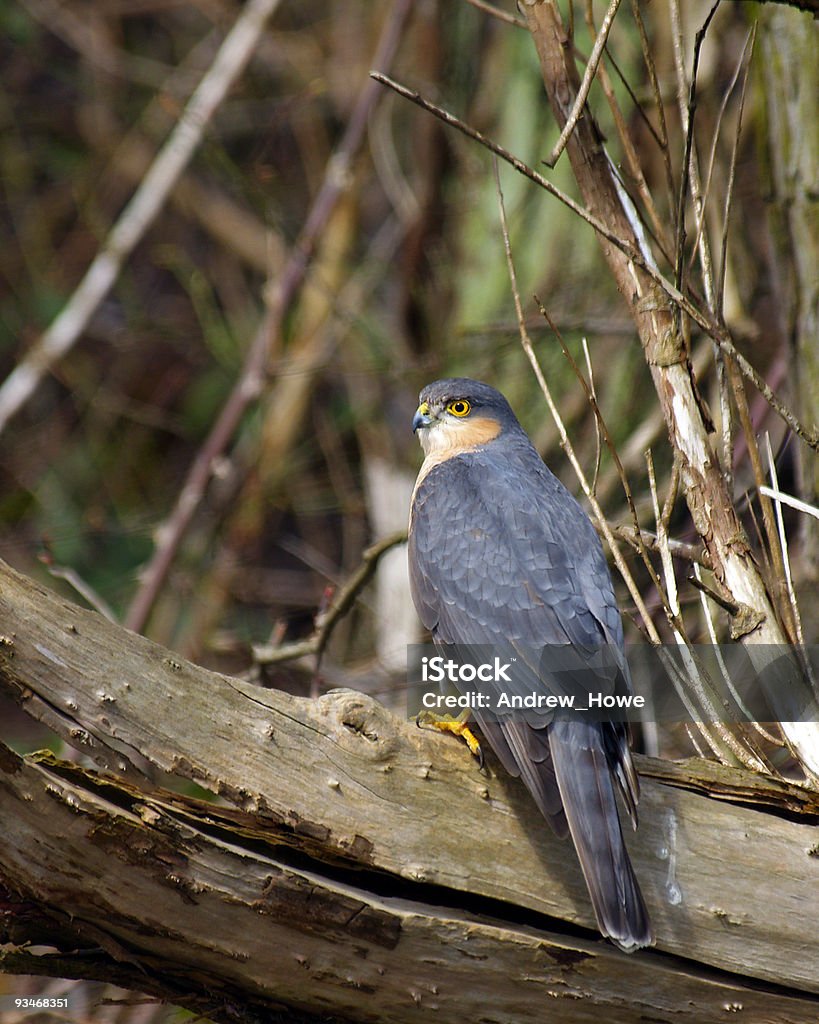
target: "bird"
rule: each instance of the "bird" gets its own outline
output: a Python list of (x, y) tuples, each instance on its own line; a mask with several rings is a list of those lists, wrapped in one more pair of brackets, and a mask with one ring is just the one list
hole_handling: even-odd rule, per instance
[[(495, 645), (521, 653), (535, 686), (549, 689), (549, 675), (532, 664), (531, 650), (569, 651), (581, 664), (601, 647), (612, 652), (619, 686), (631, 691), (622, 622), (602, 544), (588, 516), (571, 493), (546, 466), (503, 395), (489, 384), (467, 378), (446, 378), (422, 389), (412, 425), (425, 455), (411, 498), (408, 544), (410, 587), (414, 605), (436, 648), (449, 649), (453, 645)], [(618, 789), (635, 830), (639, 787), (630, 751), (627, 723), (543, 714), (492, 716), (474, 707), (470, 711), (504, 768), (524, 783), (548, 823), (560, 838), (572, 837), (600, 933), (628, 953), (654, 943), (648, 910), (626, 849), (614, 791)], [(462, 719), (431, 723), (440, 728), (462, 733), (475, 754), (478, 743)]]

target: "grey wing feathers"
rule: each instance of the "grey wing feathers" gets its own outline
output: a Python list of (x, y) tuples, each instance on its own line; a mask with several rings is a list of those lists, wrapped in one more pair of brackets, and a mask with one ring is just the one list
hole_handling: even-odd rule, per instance
[[(415, 494), (410, 533), (410, 572), (413, 595), (421, 619), (438, 644), (499, 644), (526, 647), (571, 644), (580, 651), (610, 644), (620, 660), (618, 668), (629, 686), (628, 666), (622, 653), (622, 626), (602, 548), (588, 517), (527, 444), (495, 450), (486, 449), (453, 458), (431, 470)], [(648, 916), (623, 843), (612, 780), (616, 779), (632, 821), (636, 824), (637, 785), (624, 725), (544, 721), (541, 728), (519, 719), (488, 719), (476, 712), (475, 717), (506, 770), (523, 780), (544, 816), (560, 836), (571, 831), (601, 930), (624, 949), (633, 949), (652, 941)], [(533, 666), (533, 685), (542, 685)]]
[[(416, 491), (411, 539), (411, 580), (421, 619), (430, 630), (438, 629), (442, 642), (491, 642), (492, 635), (533, 644), (599, 645), (601, 637), (614, 644), (622, 643), (622, 628), (603, 552), (595, 531), (579, 505), (532, 451), (533, 462), (520, 452), (521, 467), (509, 466), (515, 457), (479, 452), (449, 460), (431, 471)], [(464, 630), (476, 639), (466, 640)]]
[(600, 931), (626, 951), (650, 944), (652, 939), (648, 913), (625, 847), (602, 732), (594, 724), (575, 721), (555, 721), (549, 732), (554, 769), (568, 824), (590, 895)]

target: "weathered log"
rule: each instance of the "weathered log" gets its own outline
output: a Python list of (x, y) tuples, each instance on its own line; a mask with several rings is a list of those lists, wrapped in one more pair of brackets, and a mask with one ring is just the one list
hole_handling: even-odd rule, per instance
[[(434, 1019), (518, 1022), (549, 1020), (715, 1020), (741, 1007), (748, 1020), (814, 1021), (819, 1013), (819, 803), (814, 793), (718, 766), (638, 761), (644, 779), (640, 831), (628, 841), (655, 925), (658, 948), (627, 957), (598, 938), (573, 848), (553, 838), (522, 787), (493, 766), (483, 775), (461, 745), (395, 718), (373, 700), (348, 690), (307, 701), (204, 670), (72, 604), (0, 564), (0, 691), (94, 758), (106, 772), (4, 749), (0, 761), (0, 883), (13, 895), (0, 902), (0, 929), (19, 945), (29, 930), (60, 949), (54, 973), (115, 979), (225, 1020), (323, 1018), (384, 1022)], [(193, 780), (223, 801), (209, 802), (159, 789), (138, 772), (144, 761), (176, 778)], [(0, 953), (0, 970), (32, 970), (24, 950)]]

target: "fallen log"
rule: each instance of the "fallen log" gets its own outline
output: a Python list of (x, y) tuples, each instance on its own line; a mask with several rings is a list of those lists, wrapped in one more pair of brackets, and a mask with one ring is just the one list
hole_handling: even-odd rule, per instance
[[(44, 754), (18, 755), (4, 745), (0, 754), (0, 941), (0, 970), (108, 979), (224, 1020), (463, 1021), (512, 1022), (553, 1021), (713, 1021), (738, 1012), (748, 1020), (815, 1021), (819, 1015), (819, 803), (814, 793), (774, 780), (695, 761), (679, 765), (642, 758), (641, 827), (628, 843), (655, 924), (657, 947), (626, 957), (598, 937), (574, 850), (551, 835), (522, 786), (491, 763), (482, 774), (460, 743), (415, 728), (364, 695), (338, 690), (315, 700), (301, 699), (199, 668), (151, 642), (76, 606), (0, 564), (0, 691), (97, 764), (94, 768)], [(145, 778), (145, 765), (177, 780), (194, 782), (218, 801), (172, 792)], [(30, 940), (58, 951), (35, 956), (24, 944)]]

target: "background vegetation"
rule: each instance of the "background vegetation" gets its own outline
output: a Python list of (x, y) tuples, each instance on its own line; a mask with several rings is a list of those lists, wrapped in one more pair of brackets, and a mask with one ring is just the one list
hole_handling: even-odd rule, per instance
[[(504, 389), (552, 469), (578, 491), (520, 341), (508, 275), (491, 158), (485, 150), (368, 78), (379, 38), (400, 4), (368, 0), (280, 4), (160, 213), (127, 259), (115, 284), (66, 355), (40, 375), (32, 395), (6, 424), (0, 452), (0, 555), (17, 568), (86, 601), (201, 663), (235, 672), (253, 668), (253, 645), (304, 639), (370, 544), (403, 527), (419, 454), (409, 426), (420, 386), (436, 377), (465, 374)], [(243, 5), (233, 0), (22, 1), (0, 4), (2, 244), (0, 255), (0, 381), (27, 355), (71, 296), (204, 75)], [(699, 58), (695, 135), (704, 182), (706, 218), (718, 254), (730, 196), (722, 311), (736, 345), (809, 428), (819, 420), (817, 167), (819, 163), (817, 28), (810, 15), (787, 5), (725, 2), (714, 13)], [(644, 452), (653, 451), (660, 501), (668, 496), (673, 462), (651, 378), (628, 311), (607, 270), (591, 228), (534, 184), (501, 167), (509, 230), (529, 331), (577, 452), (611, 524), (630, 522), (618, 473), (600, 440), (586, 395), (531, 296), (539, 295), (585, 373), (585, 338), (599, 403), (630, 479), (641, 524), (655, 530)], [(557, 137), (529, 32), (462, 0), (427, 0), (410, 5), (390, 73), (494, 139), (574, 196), (577, 190), (565, 155), (551, 171), (542, 166)], [(685, 148), (675, 55), (674, 3), (622, 4), (590, 102), (627, 188), (640, 194), (605, 88), (615, 96), (661, 226), (674, 224)], [(400, 655), (409, 631), (399, 557), (336, 629), (317, 677), (313, 658), (263, 668), (263, 682), (302, 692), (353, 684), (387, 696), (401, 689)], [(770, 437), (781, 489), (816, 505), (816, 453), (799, 443), (752, 388), (748, 395), (754, 435)], [(815, 519), (786, 509), (785, 523), (806, 641), (817, 640)], [(203, 452), (210, 478), (152, 599), (143, 605), (146, 563), (167, 538), (167, 522)], [(773, 579), (746, 436), (738, 430), (730, 470), (734, 495), (761, 563)], [(263, 331), (265, 379), (212, 459), (209, 438)], [(720, 397), (711, 342), (692, 331), (691, 351), (701, 391), (719, 423)], [(364, 110), (367, 134), (350, 159), (332, 206), (320, 204), (350, 124)], [(677, 563), (684, 618), (691, 640), (708, 639), (698, 591), (685, 582), (689, 559)], [(318, 206), (322, 215), (305, 276), (283, 301), (280, 292)], [(695, 0), (681, 5), (683, 61), (690, 72), (694, 39), (712, 5)], [(661, 600), (635, 553), (630, 563), (660, 633), (670, 635)], [(578, 54), (590, 53), (589, 7), (598, 27), (607, 5), (576, 3), (573, 12)], [(688, 545), (698, 541), (684, 504), (671, 501), (670, 534)], [(642, 14), (664, 107), (661, 119), (642, 49), (635, 6)], [(685, 261), (696, 280), (697, 225), (689, 208)], [(624, 587), (620, 595), (631, 641), (641, 637), (636, 608)], [(657, 144), (664, 120), (669, 142)]]

